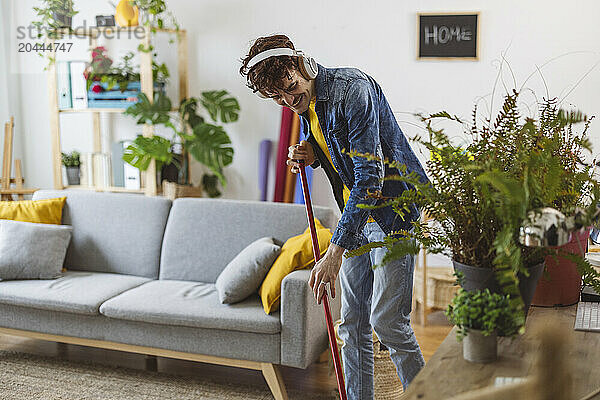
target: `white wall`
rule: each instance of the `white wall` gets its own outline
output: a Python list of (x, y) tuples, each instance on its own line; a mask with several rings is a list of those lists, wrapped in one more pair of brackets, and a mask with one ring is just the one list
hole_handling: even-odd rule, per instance
[[(226, 126), (235, 147), (234, 163), (225, 170), (229, 183), (223, 197), (243, 199), (258, 199), (258, 144), (263, 139), (278, 140), (280, 111), (277, 106), (252, 95), (238, 73), (239, 61), (256, 37), (274, 33), (287, 33), (298, 47), (308, 52), (325, 66), (356, 66), (373, 76), (382, 86), (405, 134), (413, 136), (421, 131), (410, 114), (416, 111), (433, 112), (443, 109), (468, 119), (474, 103), (479, 100), (481, 109), (487, 109), (503, 53), (509, 63), (518, 86), (539, 66), (552, 97), (568, 95), (563, 104), (573, 104), (588, 114), (600, 114), (600, 66), (592, 70), (573, 91), (569, 91), (600, 59), (598, 40), (600, 36), (600, 3), (594, 0), (576, 0), (569, 3), (539, 0), (521, 1), (512, 0), (487, 2), (469, 0), (441, 1), (411, 1), (381, 0), (373, 2), (350, 0), (309, 0), (301, 3), (288, 1), (210, 0), (169, 0), (168, 4), (189, 36), (189, 59), (191, 95), (198, 95), (202, 90), (226, 89), (239, 99), (242, 111), (239, 122)], [(415, 56), (416, 12), (480, 11), (480, 61), (418, 61)], [(26, 177), (32, 185), (44, 188), (52, 187), (46, 84), (46, 79), (42, 71), (16, 74), (22, 95), (20, 125), (25, 135), (25, 161)], [(61, 116), (65, 131), (63, 149), (91, 147), (91, 123), (83, 116)], [(75, 25), (111, 10), (105, 1), (77, 0), (76, 5), (83, 12), (75, 18)], [(133, 137), (137, 128), (122, 116), (108, 117), (113, 137)], [(334, 204), (323, 174), (319, 172), (313, 195), (316, 204)], [(16, 24), (27, 24), (32, 16), (32, 0), (13, 2)], [(504, 83), (509, 87), (513, 87), (512, 78), (505, 63), (496, 91), (495, 108), (499, 105)], [(544, 84), (537, 73), (526, 83), (540, 97), (545, 95)], [(596, 150), (600, 150), (600, 121), (595, 121), (591, 131)], [(34, 65), (31, 55), (20, 55), (17, 66), (23, 70)], [(167, 44), (159, 50), (162, 58), (171, 50)], [(177, 71), (172, 57), (167, 57), (172, 71)], [(86, 57), (83, 45), (78, 56)], [(561, 57), (542, 67), (545, 62)], [(195, 182), (202, 176), (197, 172)]]

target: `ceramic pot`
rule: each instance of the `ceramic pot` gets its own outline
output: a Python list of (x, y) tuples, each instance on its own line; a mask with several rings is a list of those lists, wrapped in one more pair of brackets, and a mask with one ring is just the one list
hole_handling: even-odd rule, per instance
[[(456, 272), (461, 272), (464, 277), (461, 287), (467, 291), (488, 289), (493, 293), (502, 293), (501, 289), (496, 280), (493, 269), (469, 266), (453, 260), (454, 268)], [(518, 274), (519, 282), (519, 290), (525, 306), (525, 317), (532, 302), (532, 300), (537, 285), (544, 270), (544, 264), (542, 263), (529, 268), (529, 276), (525, 276), (520, 273)]]
[(495, 361), (497, 358), (497, 336), (496, 331), (488, 336), (484, 336), (480, 330), (469, 329), (467, 335), (463, 340), (463, 356), (465, 360), (477, 363), (489, 363)]
[[(532, 304), (538, 306), (568, 306), (576, 303), (579, 301), (582, 282), (582, 278), (573, 262), (568, 260), (563, 257), (547, 256), (545, 262), (548, 274), (540, 279), (538, 283), (532, 300)], [(583, 257), (585, 256), (587, 242), (590, 232), (590, 228), (584, 231), (573, 233), (570, 241), (566, 244), (560, 247), (560, 249), (570, 253), (577, 254)]]

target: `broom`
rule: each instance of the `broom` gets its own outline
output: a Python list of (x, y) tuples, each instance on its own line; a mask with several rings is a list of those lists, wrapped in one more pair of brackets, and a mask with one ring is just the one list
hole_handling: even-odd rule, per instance
[[(326, 289), (322, 299), (325, 315), (329, 340), (329, 344), (335, 369), (338, 388), (341, 400), (346, 400), (345, 384), (338, 352), (336, 339), (328, 299), (328, 294)], [(315, 264), (320, 260), (320, 252), (315, 225), (311, 201), (305, 169), (305, 160), (297, 160), (300, 164), (300, 173), (303, 193), (311, 235)]]

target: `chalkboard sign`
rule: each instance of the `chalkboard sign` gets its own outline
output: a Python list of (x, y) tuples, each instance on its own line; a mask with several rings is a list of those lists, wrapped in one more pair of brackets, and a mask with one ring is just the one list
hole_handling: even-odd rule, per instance
[(424, 14), (422, 13), (418, 15), (418, 47), (417, 56), (419, 59), (436, 58), (452, 58), (476, 60), (478, 57), (478, 13), (465, 14)]

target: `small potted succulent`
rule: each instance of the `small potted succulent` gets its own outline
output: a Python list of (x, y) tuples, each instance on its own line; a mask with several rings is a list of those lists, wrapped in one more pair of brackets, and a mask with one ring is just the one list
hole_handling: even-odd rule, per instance
[(491, 293), (489, 289), (468, 291), (460, 289), (445, 312), (449, 321), (457, 327), (457, 340), (463, 342), (463, 355), (465, 360), (478, 363), (487, 363), (495, 361), (497, 357), (497, 332), (505, 328), (506, 324), (512, 324), (511, 309), (508, 296), (496, 293)]
[(67, 180), (69, 185), (80, 185), (80, 153), (76, 151), (72, 151), (71, 153), (61, 153), (62, 164), (66, 167), (67, 175)]

